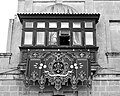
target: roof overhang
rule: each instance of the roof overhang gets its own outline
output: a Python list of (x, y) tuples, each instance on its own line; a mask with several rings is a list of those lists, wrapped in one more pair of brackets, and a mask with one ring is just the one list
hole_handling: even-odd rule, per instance
[(71, 14), (67, 14), (63, 13), (65, 14), (59, 13), (60, 14), (56, 13), (17, 13), (18, 16), (21, 22), (22, 23), (24, 19), (94, 19), (97, 24), (100, 16), (100, 14), (98, 13), (79, 13)]

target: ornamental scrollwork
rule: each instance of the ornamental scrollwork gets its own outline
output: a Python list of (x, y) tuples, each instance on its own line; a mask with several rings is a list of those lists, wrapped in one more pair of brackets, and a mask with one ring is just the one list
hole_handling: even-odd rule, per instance
[(36, 84), (36, 81), (39, 85), (41, 90), (45, 88), (46, 81), (47, 83), (46, 79), (48, 79), (48, 82), (52, 85), (54, 85), (56, 90), (60, 90), (62, 87), (62, 85), (66, 85), (69, 79), (71, 83), (73, 89), (76, 89), (77, 87), (78, 82), (80, 81), (82, 82), (87, 81), (90, 76), (89, 71), (90, 73), (89, 52), (65, 52), (67, 51), (61, 52), (59, 51), (45, 52), (40, 51), (34, 52), (33, 51), (29, 53), (29, 57), (26, 69), (25, 80), (26, 85), (32, 85)]

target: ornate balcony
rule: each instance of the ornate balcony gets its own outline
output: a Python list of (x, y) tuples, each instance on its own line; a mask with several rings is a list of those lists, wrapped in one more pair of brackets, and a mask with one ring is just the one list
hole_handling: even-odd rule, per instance
[(59, 90), (63, 87), (61, 86), (65, 86), (69, 83), (72, 89), (76, 89), (79, 85), (81, 81), (81, 84), (89, 85), (91, 78), (91, 62), (93, 62), (93, 55), (92, 49), (69, 49), (65, 50), (59, 49), (21, 49), (21, 64), (25, 65), (22, 67), (24, 70), (24, 82), (27, 87), (33, 85), (39, 85), (40, 89), (44, 89), (46, 85), (51, 84), (49, 85), (54, 85), (54, 87), (58, 90)]

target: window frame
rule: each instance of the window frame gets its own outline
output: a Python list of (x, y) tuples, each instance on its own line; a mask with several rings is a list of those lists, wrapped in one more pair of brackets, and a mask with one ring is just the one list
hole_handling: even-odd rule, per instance
[[(21, 41), (22, 44), (20, 45), (25, 46), (35, 46), (33, 45), (34, 41), (33, 38), (34, 40), (34, 32), (30, 30), (24, 30), (22, 33), (22, 43)], [(32, 34), (32, 44), (25, 44), (25, 33), (27, 32), (31, 32)]]
[[(82, 22), (80, 21), (75, 21), (71, 22), (72, 24), (72, 29), (81, 29), (82, 27)], [(77, 28), (73, 27), (74, 23), (80, 23), (80, 27)]]
[[(94, 42), (94, 35), (93, 31), (87, 31), (83, 32), (85, 33), (84, 42), (85, 40), (85, 46), (91, 46), (95, 45)], [(94, 44), (86, 44), (86, 33), (92, 33), (92, 43)]]
[[(61, 20), (60, 23), (60, 28), (63, 29), (69, 29), (70, 27), (70, 21), (65, 21)], [(62, 23), (68, 23), (68, 27), (62, 27)]]
[[(83, 22), (83, 26), (84, 34), (83, 32), (84, 36), (83, 34), (84, 38), (83, 36), (84, 40), (83, 39), (84, 42), (84, 46), (96, 46), (96, 27), (95, 20), (91, 20), (93, 19), (89, 20), (84, 20)], [(86, 40), (85, 42), (86, 37), (85, 36), (85, 32), (93, 32), (93, 45), (86, 45)], [(91, 28), (85, 28), (85, 22), (92, 22), (93, 27)]]
[[(47, 35), (48, 39), (47, 42), (47, 46), (58, 46), (58, 37), (59, 39), (58, 35), (58, 31), (56, 30), (57, 31), (52, 30), (54, 31), (50, 30), (52, 31), (48, 31), (48, 37)], [(57, 36), (57, 44), (49, 44), (49, 32), (56, 32)]]
[[(36, 31), (35, 40), (35, 46), (45, 46), (46, 44), (46, 32), (44, 31)], [(44, 44), (37, 44), (37, 33), (44, 33)]]
[[(56, 21), (49, 21), (48, 24), (48, 29), (57, 29), (58, 27), (58, 22)], [(57, 24), (56, 27), (50, 27), (50, 23), (56, 23)]]
[[(73, 31), (72, 33), (72, 46), (83, 46), (83, 41), (82, 38), (83, 40), (83, 35), (82, 34), (84, 34), (80, 31)], [(80, 32), (81, 33), (81, 45), (73, 44), (74, 43), (73, 40), (74, 41), (73, 37), (74, 39), (73, 34), (75, 32)]]
[[(84, 29), (94, 29), (95, 28), (94, 21), (89, 20), (85, 20), (84, 23)], [(86, 22), (90, 23), (91, 22), (92, 23), (92, 27), (90, 27), (86, 28), (85, 25)]]
[[(31, 32), (32, 30), (33, 34), (33, 38), (32, 45), (28, 45), (31, 46), (47, 46), (45, 47), (50, 46), (66, 47), (67, 46), (72, 47), (76, 47), (91, 46), (96, 46), (96, 25), (95, 20), (91, 19), (91, 20), (84, 19), (86, 20), (82, 19), (74, 19), (76, 20), (68, 19), (56, 19), (52, 18), (54, 19), (38, 19), (40, 20), (34, 19), (24, 20), (23, 23), (22, 36), (21, 45), (24, 46), (29, 46), (24, 44), (24, 38), (25, 40), (24, 36), (26, 31)], [(70, 44), (68, 45), (60, 45), (60, 39), (59, 34), (60, 30), (69, 30), (70, 32)], [(49, 37), (48, 39), (49, 35), (49, 32), (57, 32), (57, 45), (49, 45), (49, 41), (48, 43)], [(81, 45), (74, 45), (73, 42), (73, 32), (81, 32)], [(85, 42), (85, 32), (93, 32), (93, 45), (86, 45)], [(42, 45), (37, 44), (37, 32), (45, 32), (45, 43), (46, 44)], [(25, 22), (33, 22), (33, 28), (25, 28)], [(45, 28), (37, 28), (37, 23), (40, 22), (45, 22)], [(57, 24), (57, 28), (49, 28), (49, 23), (51, 22), (56, 22)], [(92, 22), (93, 26), (93, 28), (85, 28), (85, 22)], [(69, 24), (69, 28), (61, 28), (61, 23), (63, 22), (67, 22)], [(80, 22), (81, 26), (80, 28), (73, 28), (73, 23), (75, 22)]]
[[(45, 29), (46, 27), (46, 22), (44, 21), (36, 21), (35, 24), (35, 28), (38, 29)], [(41, 22), (45, 23), (45, 28), (37, 28), (37, 24), (40, 23)]]

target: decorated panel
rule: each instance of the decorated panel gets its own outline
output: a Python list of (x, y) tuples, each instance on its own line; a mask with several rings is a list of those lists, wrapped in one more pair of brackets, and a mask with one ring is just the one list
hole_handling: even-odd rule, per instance
[[(38, 51), (33, 50), (29, 51), (29, 56), (27, 66), (26, 68), (25, 81), (26, 86), (33, 85), (39, 85), (41, 90), (45, 88), (45, 84), (48, 82), (52, 85), (54, 85), (55, 89), (60, 90), (62, 87), (62, 85), (66, 85), (70, 79), (71, 87), (74, 89), (76, 89), (78, 85), (78, 82), (81, 81), (81, 82), (88, 81), (90, 77), (90, 67), (89, 58), (90, 54), (89, 52), (71, 51), (62, 51), (64, 52), (56, 51)], [(48, 80), (47, 82), (46, 79)]]

